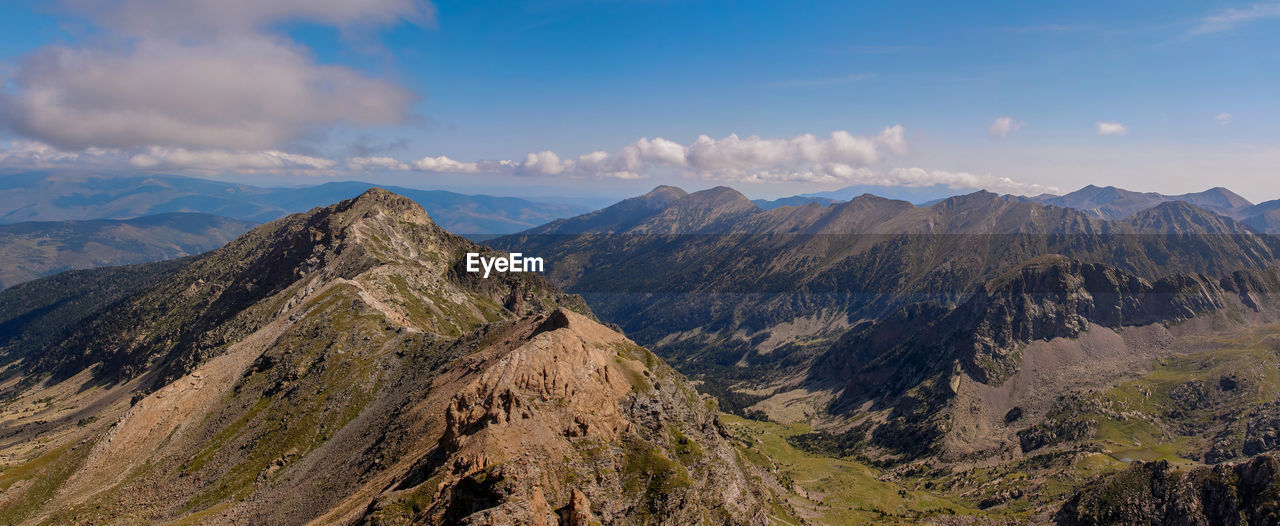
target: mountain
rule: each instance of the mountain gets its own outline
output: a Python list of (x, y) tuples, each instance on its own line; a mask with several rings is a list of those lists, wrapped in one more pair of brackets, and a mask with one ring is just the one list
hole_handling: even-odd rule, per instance
[(586, 296), (593, 309), (689, 373), (714, 372), (734, 378), (760, 378), (774, 373), (780, 363), (801, 370), (820, 341), (829, 341), (861, 318), (876, 319), (907, 302), (928, 297), (948, 306), (962, 301), (985, 281), (1021, 263), (1046, 254), (1058, 254), (1091, 263), (1104, 263), (1153, 281), (1175, 272), (1223, 276), (1235, 271), (1264, 268), (1275, 262), (1275, 242), (1232, 220), (1183, 203), (1169, 202), (1117, 221), (1102, 220), (1076, 209), (1048, 206), (984, 192), (954, 197), (928, 207), (866, 195), (826, 207), (817, 204), (762, 210), (733, 189), (721, 188), (687, 194), (671, 187), (663, 187), (605, 209), (488, 242), (491, 246), (538, 255), (548, 261), (547, 277), (565, 289)]
[(955, 196), (975, 192), (979, 188), (954, 188), (941, 184), (925, 186), (890, 186), (868, 185), (855, 185), (832, 191), (804, 194), (795, 197), (802, 198), (824, 198), (836, 201), (846, 201), (865, 194), (873, 195), (889, 199), (906, 201), (916, 204), (931, 203)]
[(25, 172), (0, 176), (0, 223), (105, 219), (123, 219), (173, 212), (203, 213), (256, 222), (270, 221), (284, 214), (270, 206), (257, 201), (270, 190), (254, 187), (186, 177), (109, 175), (99, 176), (45, 172)]
[(412, 200), (381, 190), (267, 223), (209, 253), (172, 261), (62, 273), (0, 291), (0, 523), (190, 522), (396, 524), (866, 523), (1093, 523), (1127, 517), (1142, 521), (1174, 509), (1254, 510), (1267, 496), (1267, 459), (1280, 448), (1280, 355), (1276, 351), (1280, 312), (1274, 241), (1227, 217), (1181, 202), (1166, 202), (1119, 221), (981, 191), (924, 207), (864, 194), (844, 203), (763, 209), (729, 187), (693, 192), (663, 186), (613, 206), (492, 241), (499, 248), (545, 258), (548, 272), (482, 276), (466, 271), (466, 253), (502, 254), (445, 231)]
[(1242, 219), (1248, 216), (1253, 205), (1249, 201), (1225, 188), (1217, 187), (1202, 192), (1177, 195), (1167, 195), (1151, 192), (1136, 192), (1117, 188), (1113, 186), (1101, 187), (1089, 185), (1081, 189), (1061, 196), (1046, 195), (1024, 198), (1039, 203), (1081, 210), (1104, 219), (1124, 219), (1140, 211), (1168, 202), (1184, 202), (1215, 213), (1236, 219)]
[[(482, 195), (469, 195), (437, 190), (422, 190), (383, 185), (383, 188), (414, 200), (435, 217), (442, 218), (442, 228), (467, 235), (493, 235), (510, 233), (542, 224), (558, 218), (568, 217), (585, 212), (590, 209), (575, 205), (537, 202), (519, 198)], [(371, 183), (351, 181), (327, 183), (310, 187), (273, 189), (265, 201), (285, 211), (295, 212), (353, 197), (373, 187)]]
[(1257, 231), (1272, 234), (1280, 234), (1280, 200), (1272, 200), (1255, 205), (1244, 212), (1242, 222)]
[(466, 523), (470, 524), (707, 523), (764, 524), (773, 508), (769, 473), (740, 462), (740, 452), (716, 416), (714, 404), (653, 354), (597, 321), (578, 297), (562, 294), (535, 273), (509, 273), (485, 279), (464, 269), (465, 253), (497, 254), (441, 229), (413, 200), (374, 188), (356, 198), (266, 223), (217, 250), (187, 260), (82, 272), (85, 277), (117, 276), (110, 291), (57, 275), (0, 293), (0, 312), (19, 323), (55, 312), (71, 297), (94, 304), (65, 312), (59, 334), (11, 339), (4, 352), (0, 450), (7, 462), (0, 477), (5, 493), (0, 518), (7, 523), (136, 521), (222, 523)]
[[(125, 219), (172, 212), (205, 213), (260, 223), (358, 195), (374, 185), (362, 182), (334, 182), (299, 188), (267, 188), (174, 176), (95, 175), (31, 172), (0, 176), (0, 223), (103, 219)], [(589, 209), (574, 205), (537, 202), (523, 199), (388, 187), (416, 201), (431, 213), (442, 218), (442, 226), (451, 231), (467, 234), (501, 234), (519, 231), (556, 219), (582, 213)]]
[(21, 349), (42, 349), (52, 345), (65, 336), (66, 330), (101, 312), (114, 303), (143, 291), (171, 275), (190, 262), (190, 257), (135, 265), (70, 271), (16, 285), (0, 293), (0, 351), (1, 363), (9, 363), (21, 355)]
[(802, 206), (811, 202), (817, 203), (823, 206), (827, 206), (839, 202), (838, 200), (824, 197), (806, 196), (793, 196), (772, 200), (757, 199), (751, 201), (763, 210), (768, 210), (785, 206)]
[[(807, 454), (882, 469), (880, 478), (911, 491), (939, 491), (1018, 522), (1046, 522), (1074, 490), (1137, 459), (1213, 463), (1241, 459), (1280, 448), (1267, 434), (1280, 420), (1280, 392), (1272, 388), (1280, 362), (1271, 343), (1280, 313), (1276, 241), (1233, 219), (1181, 201), (1162, 202), (1121, 219), (1103, 219), (1084, 211), (982, 192), (952, 197), (926, 207), (864, 194), (840, 204), (762, 209), (727, 188), (691, 193), (665, 186), (607, 209), (490, 241), (489, 245), (546, 257), (550, 280), (585, 298), (600, 318), (616, 323), (717, 397), (732, 413), (807, 429), (796, 434), (760, 423), (756, 428)], [(831, 492), (835, 482), (813, 490)]]
[(163, 260), (198, 254), (220, 247), (249, 229), (254, 223), (204, 214), (186, 213), (168, 213), (125, 220), (99, 220), (44, 222), (30, 222), (0, 225), (0, 288), (6, 288), (33, 279), (72, 269), (83, 269)]

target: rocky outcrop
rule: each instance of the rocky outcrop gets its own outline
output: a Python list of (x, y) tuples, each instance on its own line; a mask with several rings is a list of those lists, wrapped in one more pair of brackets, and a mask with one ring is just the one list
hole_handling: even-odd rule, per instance
[[(614, 523), (636, 520), (664, 524), (765, 522), (762, 489), (753, 485), (736, 465), (734, 452), (721, 432), (710, 403), (649, 352), (598, 323), (574, 313), (561, 310), (522, 321), (496, 337), (497, 344), (467, 356), (462, 374), (441, 379), (437, 388), (453, 394), (446, 410), (444, 434), (437, 449), (414, 469), (412, 478), (426, 482), (404, 487), (381, 498), (372, 508), (379, 521), (391, 522), (388, 513), (409, 494), (432, 494), (431, 506), (412, 516), (413, 521), (489, 524), (551, 523), (540, 508), (526, 505), (530, 502), (548, 501), (563, 524)], [(476, 497), (479, 481), (502, 481), (484, 486), (484, 498)]]
[(1055, 523), (1065, 526), (1115, 524), (1179, 525), (1190, 524), (1231, 525), (1270, 525), (1280, 523), (1280, 460), (1270, 455), (1262, 455), (1238, 464), (1196, 468), (1189, 471), (1174, 470), (1167, 462), (1138, 463), (1120, 472), (1106, 476), (1078, 490), (1054, 516)]

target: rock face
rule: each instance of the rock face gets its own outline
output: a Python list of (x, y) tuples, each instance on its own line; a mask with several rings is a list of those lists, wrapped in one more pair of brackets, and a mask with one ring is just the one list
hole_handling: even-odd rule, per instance
[[(1106, 265), (1083, 263), (1058, 256), (1047, 256), (1017, 267), (986, 283), (965, 302), (950, 310), (933, 303), (909, 304), (881, 320), (854, 327), (816, 361), (811, 378), (820, 383), (840, 382), (844, 387), (831, 409), (838, 414), (872, 401), (875, 407), (893, 407), (888, 423), (871, 435), (887, 447), (913, 456), (926, 450), (928, 444), (946, 434), (948, 421), (944, 413), (961, 375), (978, 383), (997, 386), (1017, 372), (1022, 359), (1021, 349), (1030, 342), (1077, 337), (1091, 327), (1116, 328), (1178, 322), (1231, 305), (1257, 309), (1257, 295), (1275, 289), (1278, 277), (1268, 272), (1238, 272), (1218, 281), (1199, 274), (1177, 274), (1152, 282)], [(1093, 434), (1090, 428), (1077, 426), (1069, 430), (1029, 428), (1020, 439), (1026, 452), (1066, 435), (1079, 437)]]
[[(1046, 256), (1020, 266), (982, 285), (967, 301), (950, 310), (932, 303), (911, 304), (879, 321), (858, 326), (844, 335), (819, 361), (815, 371), (825, 380), (845, 379), (849, 384), (847, 395), (864, 395), (868, 389), (889, 389), (909, 387), (923, 378), (899, 375), (904, 367), (919, 370), (922, 363), (948, 369), (955, 360), (976, 381), (996, 384), (1016, 371), (1019, 346), (1031, 341), (1076, 337), (1091, 324), (1113, 328), (1183, 320), (1222, 308), (1229, 300), (1254, 305), (1254, 292), (1272, 290), (1276, 277), (1266, 273), (1234, 273), (1230, 279), (1214, 280), (1201, 275), (1178, 274), (1152, 282), (1106, 265), (1082, 263), (1059, 256)], [(897, 382), (868, 382), (868, 376), (896, 378)]]
[(1280, 523), (1280, 460), (1270, 455), (1263, 455), (1238, 464), (1196, 468), (1190, 471), (1175, 471), (1167, 462), (1139, 463), (1123, 471), (1102, 478), (1077, 491), (1054, 516), (1055, 523), (1066, 526), (1116, 524), (1181, 525), (1186, 524), (1231, 525), (1268, 525)]
[(744, 473), (715, 418), (714, 406), (651, 353), (597, 322), (578, 297), (565, 295), (534, 274), (507, 274), (486, 279), (463, 272), (464, 253), (487, 250), (438, 228), (417, 204), (387, 191), (371, 190), (358, 198), (273, 222), (160, 278), (157, 283), (86, 319), (61, 344), (9, 351), (17, 381), (4, 384), (9, 405), (0, 424), (0, 451), (32, 467), (3, 474), (7, 490), (0, 523), (98, 522), (125, 517), (141, 522), (401, 524), (411, 522), (491, 524), (688, 523), (760, 523), (770, 496)]

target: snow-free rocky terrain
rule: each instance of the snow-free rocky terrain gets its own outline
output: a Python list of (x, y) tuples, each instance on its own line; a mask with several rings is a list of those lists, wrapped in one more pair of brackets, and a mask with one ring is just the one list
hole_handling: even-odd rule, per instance
[(460, 271), (466, 251), (488, 251), (437, 227), (418, 204), (377, 188), (357, 198), (267, 223), (214, 252), (153, 273), (153, 281), (93, 312), (66, 314), (76, 321), (55, 337), (16, 340), (5, 347), (4, 403), (0, 421), (0, 522), (36, 524), (100, 523), (333, 524), (463, 523), (468, 524), (765, 523), (770, 496), (761, 476), (740, 462), (717, 416), (716, 405), (650, 352), (596, 320), (579, 298), (563, 294), (533, 273), (484, 279)]

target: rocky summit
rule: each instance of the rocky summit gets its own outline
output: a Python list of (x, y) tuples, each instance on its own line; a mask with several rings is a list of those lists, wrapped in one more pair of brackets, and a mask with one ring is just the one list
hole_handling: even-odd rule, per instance
[[(181, 268), (135, 268), (150, 278), (145, 285), (122, 278), (100, 306), (56, 313), (78, 321), (54, 336), (11, 340), (5, 350), (0, 446), (6, 464), (0, 476), (0, 522), (26, 524), (181, 522), (215, 524), (392, 524), (425, 523), (491, 524), (766, 523), (772, 495), (764, 485), (769, 475), (744, 466), (717, 415), (716, 404), (650, 352), (596, 320), (585, 304), (530, 273), (481, 278), (461, 270), (464, 253), (488, 250), (440, 229), (416, 203), (375, 188), (354, 199), (273, 221), (208, 254), (182, 262)], [(49, 281), (51, 302), (69, 283)], [(49, 311), (40, 305), (25, 305), (36, 316)]]

